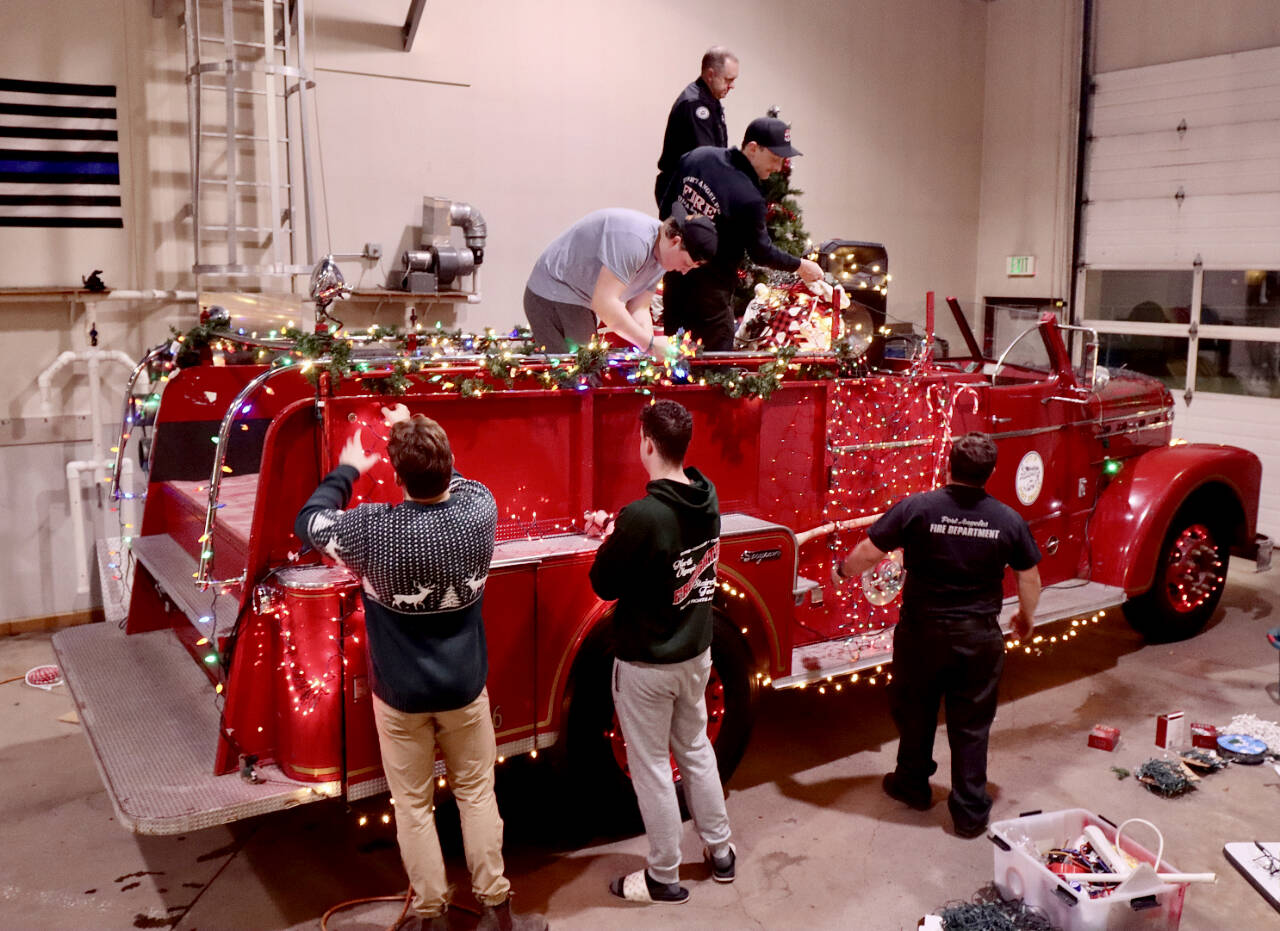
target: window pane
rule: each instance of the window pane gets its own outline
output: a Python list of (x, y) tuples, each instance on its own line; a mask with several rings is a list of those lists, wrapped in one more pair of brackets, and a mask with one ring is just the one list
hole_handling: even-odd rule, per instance
[(1195, 391), (1246, 395), (1275, 398), (1280, 397), (1280, 342), (1236, 340), (1217, 340), (1201, 338), (1198, 343)]
[(1204, 271), (1201, 323), (1207, 325), (1230, 325), (1280, 328), (1280, 272), (1273, 270), (1245, 270), (1241, 271)]
[(1126, 334), (1100, 333), (1099, 364), (1106, 367), (1113, 375), (1125, 372), (1139, 372), (1157, 377), (1172, 389), (1181, 390), (1185, 385), (1188, 338)]
[(1189, 321), (1193, 276), (1193, 271), (1155, 270), (1138, 271), (1128, 270), (1088, 270), (1086, 274), (1084, 310), (1084, 319), (1133, 321), (1148, 323), (1166, 322), (1186, 325)]

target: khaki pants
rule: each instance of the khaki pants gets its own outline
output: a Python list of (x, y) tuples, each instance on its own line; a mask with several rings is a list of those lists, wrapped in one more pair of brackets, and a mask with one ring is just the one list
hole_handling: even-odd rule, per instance
[(443, 913), (451, 895), (434, 820), (434, 759), (437, 744), (444, 759), (447, 777), (459, 807), (466, 859), (471, 875), (474, 895), (483, 905), (497, 905), (507, 899), (510, 885), (503, 874), (502, 842), (503, 828), (494, 793), (495, 738), (486, 688), (473, 702), (460, 709), (445, 712), (409, 713), (396, 710), (373, 695), (373, 705), (383, 765), (395, 805), (398, 841), (402, 859), (414, 891), (413, 910), (425, 918)]

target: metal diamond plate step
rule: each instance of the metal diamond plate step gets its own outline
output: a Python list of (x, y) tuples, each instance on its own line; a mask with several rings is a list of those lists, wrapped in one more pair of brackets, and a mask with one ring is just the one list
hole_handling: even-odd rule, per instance
[(179, 609), (183, 611), (203, 636), (215, 642), (231, 634), (234, 628), (239, 609), (238, 598), (228, 594), (215, 597), (212, 591), (203, 592), (195, 587), (194, 578), (198, 569), (198, 561), (191, 555), (169, 534), (159, 534), (133, 538), (131, 545), (133, 555), (150, 573), (157, 583)]
[(248, 783), (237, 774), (213, 775), (213, 763), (219, 726), (219, 714), (212, 685), (169, 629), (125, 636), (108, 624), (91, 624), (62, 630), (53, 635), (53, 646), (93, 750), (96, 763), (120, 823), (136, 833), (158, 835), (197, 830), (339, 794), (340, 783), (302, 783), (289, 779), (273, 764), (258, 767), (264, 783)]

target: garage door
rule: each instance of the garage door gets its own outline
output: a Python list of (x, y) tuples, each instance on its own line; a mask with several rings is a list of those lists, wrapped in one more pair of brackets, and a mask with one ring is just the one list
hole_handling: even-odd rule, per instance
[(1142, 371), (1163, 379), (1180, 398), (1174, 434), (1189, 441), (1229, 443), (1249, 448), (1264, 458), (1264, 483), (1260, 528), (1273, 536), (1280, 534), (1280, 47), (1095, 75), (1090, 109), (1076, 319), (1100, 331), (1104, 365)]

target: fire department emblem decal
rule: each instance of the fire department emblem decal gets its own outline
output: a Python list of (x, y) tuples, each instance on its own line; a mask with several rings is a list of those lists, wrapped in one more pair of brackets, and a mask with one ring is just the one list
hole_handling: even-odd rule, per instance
[(709, 108), (703, 105), (696, 108), (695, 113), (696, 117), (704, 120), (709, 118), (710, 114)]
[(1015, 476), (1015, 490), (1019, 501), (1025, 506), (1029, 506), (1037, 500), (1042, 489), (1044, 477), (1044, 463), (1039, 453), (1035, 451), (1030, 451), (1023, 456), (1018, 465)]

